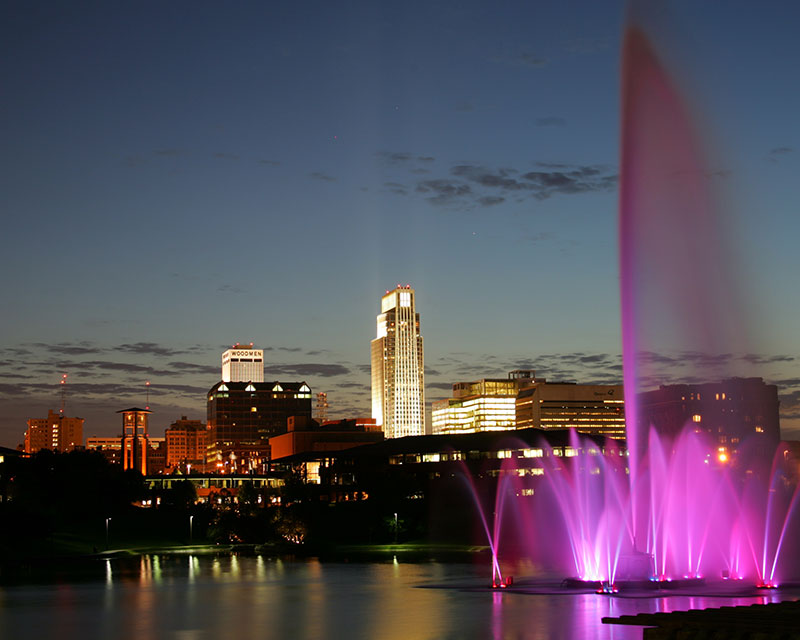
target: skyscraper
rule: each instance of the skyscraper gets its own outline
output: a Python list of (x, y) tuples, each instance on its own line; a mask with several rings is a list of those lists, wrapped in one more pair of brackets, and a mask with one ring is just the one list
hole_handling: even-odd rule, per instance
[(377, 336), (371, 344), (372, 415), (382, 427), (386, 438), (392, 438), (425, 434), (423, 341), (420, 331), (419, 315), (415, 310), (415, 291), (408, 285), (398, 285), (395, 290), (386, 292), (381, 301), (381, 312), (377, 317)]
[(222, 382), (253, 382), (260, 383), (264, 381), (263, 349), (253, 349), (253, 343), (242, 345), (238, 343), (231, 348), (222, 353)]

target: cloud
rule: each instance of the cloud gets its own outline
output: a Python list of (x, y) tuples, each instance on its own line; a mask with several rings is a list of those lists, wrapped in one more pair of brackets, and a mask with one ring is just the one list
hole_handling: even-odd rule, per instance
[(166, 149), (154, 150), (152, 154), (163, 157), (175, 157), (185, 155), (188, 153), (186, 150), (175, 148), (168, 148)]
[(188, 352), (184, 349), (177, 349), (160, 345), (152, 342), (139, 342), (135, 343), (126, 343), (119, 345), (116, 349), (125, 353), (131, 353), (143, 355), (170, 356), (177, 355)]
[(471, 195), (472, 191), (469, 185), (456, 181), (444, 179), (437, 179), (433, 180), (425, 180), (418, 183), (416, 189), (416, 193), (427, 194), (433, 194), (426, 197), (426, 200), (436, 205), (445, 205), (450, 204), (464, 196)]
[(206, 375), (217, 376), (220, 374), (220, 367), (216, 366), (178, 361), (169, 362), (167, 366), (177, 372), (190, 373), (194, 373)]
[(426, 388), (441, 390), (445, 390), (451, 393), (453, 387), (452, 383), (438, 382), (434, 382), (432, 383), (426, 383)]
[(274, 365), (265, 367), (265, 378), (269, 376), (298, 376), (302, 378), (307, 377), (327, 377), (343, 375), (350, 373), (349, 369), (339, 364), (312, 363), (308, 364), (296, 364)]
[(542, 127), (557, 127), (566, 125), (566, 120), (562, 118), (558, 117), (554, 117), (549, 117), (536, 118), (536, 125)]
[(794, 152), (794, 148), (786, 146), (780, 146), (782, 147), (777, 147), (770, 150), (767, 155), (767, 160), (773, 163), (777, 163), (781, 158), (793, 153)]
[(66, 355), (95, 355), (106, 351), (106, 349), (85, 341), (78, 343), (59, 343), (55, 344), (39, 343), (30, 343), (31, 346), (51, 352)]
[(256, 163), (268, 166), (280, 166), (281, 163), (277, 161), (270, 160), (264, 159), (259, 159)]
[[(435, 205), (490, 206), (501, 204), (511, 195), (544, 199), (559, 195), (612, 191), (617, 183), (617, 175), (604, 166), (596, 165), (578, 165), (546, 164), (540, 165), (541, 170), (522, 173), (512, 168), (493, 169), (474, 164), (458, 164), (450, 168), (450, 177), (421, 180), (417, 182), (415, 192), (424, 195), (429, 202)], [(399, 188), (396, 193), (405, 195)]]
[(168, 376), (175, 373), (164, 369), (156, 369), (150, 366), (131, 363), (104, 361), (89, 361), (80, 363), (80, 367), (92, 367), (103, 370), (116, 371), (131, 373), (143, 373), (153, 375), (163, 375)]
[(495, 196), (484, 196), (477, 199), (479, 203), (484, 206), (490, 206), (500, 204), (505, 201), (505, 197)]
[(408, 195), (408, 187), (402, 184), (394, 182), (385, 182), (383, 185), (386, 190), (391, 193), (399, 195)]
[(238, 160), (239, 156), (238, 155), (222, 152), (215, 152), (212, 156), (219, 159), (232, 160)]
[(318, 180), (330, 182), (335, 182), (337, 179), (334, 177), (318, 172), (313, 172), (307, 175), (312, 178)]
[(238, 294), (245, 293), (245, 290), (237, 286), (230, 284), (225, 283), (219, 286), (217, 289), (218, 292)]

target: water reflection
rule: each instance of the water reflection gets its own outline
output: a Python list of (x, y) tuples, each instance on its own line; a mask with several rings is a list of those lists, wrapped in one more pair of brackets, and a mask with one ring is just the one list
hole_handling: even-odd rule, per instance
[(60, 584), (8, 587), (0, 591), (4, 605), (0, 611), (0, 638), (55, 638), (89, 640), (93, 638), (210, 640), (224, 637), (249, 638), (384, 638), (391, 640), (449, 638), (534, 639), (605, 638), (619, 640), (642, 638), (641, 628), (601, 625), (601, 617), (640, 613), (772, 602), (798, 597), (798, 593), (778, 592), (724, 598), (721, 594), (650, 597), (639, 595), (605, 597), (594, 594), (567, 595), (553, 587), (550, 596), (476, 590), (486, 582), (485, 568), (462, 564), (412, 564), (394, 556), (383, 563), (327, 563), (314, 559), (300, 561), (246, 556), (154, 555), (131, 559), (104, 560), (95, 565), (96, 575), (94, 581), (71, 581), (60, 574)]

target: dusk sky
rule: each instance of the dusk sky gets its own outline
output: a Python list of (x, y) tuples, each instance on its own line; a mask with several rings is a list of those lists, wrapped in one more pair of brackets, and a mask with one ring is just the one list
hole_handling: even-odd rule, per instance
[[(51, 3), (5, 2), (0, 12), (0, 253), (5, 277), (0, 326), (0, 445), (14, 447), (23, 440), (26, 419), (58, 408), (60, 375), (68, 373), (67, 415), (85, 417), (84, 435), (112, 436), (121, 431), (117, 410), (145, 403), (145, 381), (150, 380), (153, 436), (182, 415), (205, 420), (205, 394), (220, 378), (220, 353), (237, 340), (265, 349), (265, 380), (306, 380), (314, 392), (328, 391), (331, 417), (369, 416), (369, 346), (382, 293), (400, 283), (413, 285), (425, 343), (427, 402), (448, 396), (451, 384), (529, 367), (550, 381), (621, 382), (617, 223), (620, 58), (625, 2), (564, 2)], [(687, 93), (709, 154), (708, 179), (723, 193), (732, 260), (739, 263), (742, 295), (754, 322), (749, 352), (733, 355), (748, 373), (779, 385), (784, 438), (800, 434), (800, 262), (798, 81), (800, 5), (793, 2), (697, 2), (670, 2), (650, 16), (654, 41)], [(692, 353), (672, 353), (660, 381), (673, 380)]]

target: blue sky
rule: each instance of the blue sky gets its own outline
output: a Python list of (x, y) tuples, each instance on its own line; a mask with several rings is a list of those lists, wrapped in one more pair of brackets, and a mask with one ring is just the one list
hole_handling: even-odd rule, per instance
[[(616, 220), (619, 125), (619, 62), (625, 3), (576, 1), (528, 3), (430, 2), (387, 5), (368, 2), (248, 3), (4, 3), (0, 18), (0, 209), (3, 213), (0, 258), (6, 274), (0, 324), (0, 444), (16, 446), (27, 419), (57, 407), (60, 374), (69, 373), (68, 414), (86, 417), (85, 434), (112, 435), (119, 430), (117, 410), (143, 401), (145, 379), (152, 383), (153, 430), (158, 432), (180, 415), (205, 418), (205, 393), (219, 378), (219, 354), (235, 340), (266, 348), (267, 379), (305, 379), (315, 391), (328, 391), (333, 416), (369, 415), (368, 355), (381, 293), (399, 282), (415, 286), (425, 342), (429, 401), (446, 395), (450, 384), (528, 366), (547, 378), (610, 382), (621, 380)], [(743, 297), (755, 311), (757, 331), (750, 352), (763, 356), (747, 372), (780, 384), (784, 428), (800, 427), (800, 338), (797, 334), (798, 140), (798, 6), (787, 2), (705, 4), (672, 2), (649, 14), (652, 34), (694, 106), (726, 204), (733, 255), (741, 263)]]

